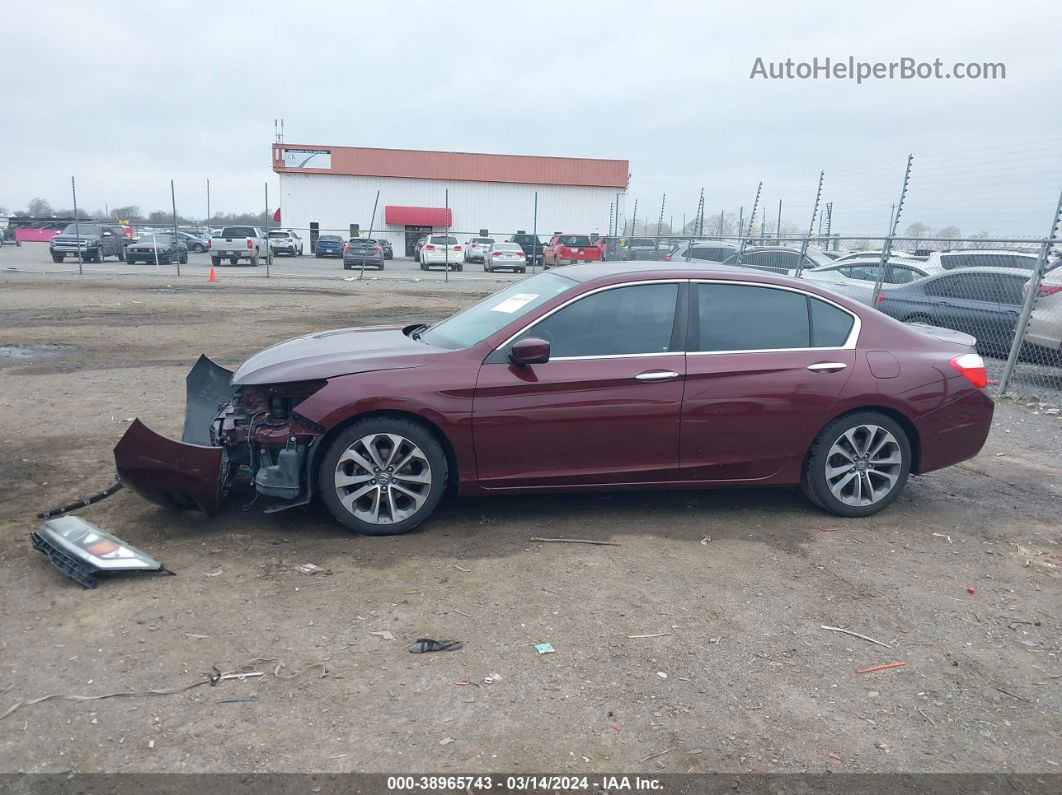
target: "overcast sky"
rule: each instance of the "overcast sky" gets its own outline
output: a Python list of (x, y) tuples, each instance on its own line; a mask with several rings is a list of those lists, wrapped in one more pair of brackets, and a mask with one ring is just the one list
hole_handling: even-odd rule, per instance
[[(394, 2), (210, 3), (186, 0), (145, 4), (5, 3), (0, 18), (0, 104), (3, 119), (0, 206), (19, 210), (35, 195), (68, 208), (70, 175), (77, 175), (80, 205), (89, 209), (135, 203), (147, 211), (169, 207), (169, 179), (176, 180), (178, 210), (192, 216), (205, 214), (205, 179), (211, 178), (213, 210), (239, 211), (263, 207), (263, 183), (277, 184), (269, 164), (274, 118), (285, 118), (288, 142), (629, 159), (640, 214), (658, 215), (662, 192), (668, 193), (667, 217), (692, 214), (703, 185), (709, 212), (751, 205), (759, 180), (772, 218), (783, 198), (785, 221), (807, 225), (819, 170), (827, 170), (824, 194), (849, 227), (883, 230), (899, 190), (907, 153), (917, 155), (905, 220), (996, 232), (1045, 233), (1062, 181), (1062, 51), (1058, 0), (1023, 2), (760, 3), (650, 2)], [(1006, 64), (1005, 81), (925, 81), (751, 80), (754, 61), (851, 57), (861, 60), (988, 61)]]

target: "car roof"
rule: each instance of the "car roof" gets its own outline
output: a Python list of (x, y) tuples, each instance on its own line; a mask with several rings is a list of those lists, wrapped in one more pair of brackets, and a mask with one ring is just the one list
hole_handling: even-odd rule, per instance
[(619, 276), (640, 276), (647, 280), (655, 277), (681, 279), (694, 278), (698, 279), (707, 278), (732, 279), (739, 276), (749, 277), (749, 281), (761, 281), (786, 285), (802, 285), (807, 283), (750, 267), (732, 266), (707, 261), (673, 262), (662, 260), (638, 260), (628, 262), (618, 261), (598, 262), (554, 268), (551, 272), (581, 283), (587, 283)]
[(932, 273), (927, 279), (934, 279), (949, 275), (962, 274), (996, 274), (1020, 276), (1025, 279), (1029, 279), (1033, 275), (1031, 271), (1023, 268), (989, 267), (975, 267), (973, 268), (955, 268)]
[(941, 252), (935, 252), (931, 255), (950, 256), (963, 256), (973, 254), (991, 254), (996, 255), (1000, 254), (1013, 255), (1022, 255), (1036, 258), (1038, 253), (1026, 250), (1006, 249), (953, 249), (953, 250)]

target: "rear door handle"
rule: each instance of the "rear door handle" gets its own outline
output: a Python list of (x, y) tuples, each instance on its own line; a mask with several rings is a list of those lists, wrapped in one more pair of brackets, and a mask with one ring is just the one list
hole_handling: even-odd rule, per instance
[(657, 370), (655, 371), (648, 371), (637, 375), (635, 379), (645, 382), (649, 382), (669, 380), (678, 377), (678, 372)]
[(833, 372), (844, 369), (848, 366), (844, 363), (836, 362), (819, 362), (807, 366), (807, 369), (814, 372)]

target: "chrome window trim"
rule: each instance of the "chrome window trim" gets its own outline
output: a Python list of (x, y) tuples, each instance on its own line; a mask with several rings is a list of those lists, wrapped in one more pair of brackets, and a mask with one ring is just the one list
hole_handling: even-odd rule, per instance
[(857, 346), (858, 340), (861, 330), (861, 319), (858, 314), (828, 298), (794, 287), (784, 285), (766, 284), (744, 281), (717, 279), (692, 279), (690, 284), (726, 284), (774, 289), (797, 293), (806, 297), (822, 301), (850, 315), (853, 319), (853, 326), (843, 346), (782, 348), (766, 348), (717, 351), (687, 351), (685, 355), (710, 355), (806, 351), (854, 350)]
[[(499, 345), (495, 347), (492, 353), (502, 350), (526, 331), (535, 325), (547, 319), (560, 310), (582, 299), (607, 290), (640, 286), (650, 284), (666, 284), (671, 283), (678, 284), (689, 283), (690, 279), (680, 278), (667, 278), (665, 279), (648, 279), (603, 286), (575, 296), (524, 326)], [(551, 357), (550, 361), (605, 358), (615, 358), (641, 356), (678, 354), (683, 352), (669, 352), (656, 353), (600, 355), (580, 357)]]
[(561, 357), (550, 357), (549, 362), (562, 361), (572, 361), (606, 359), (640, 358), (651, 357), (685, 356), (687, 352), (681, 351), (668, 351), (666, 352), (656, 352), (629, 354), (617, 354)]

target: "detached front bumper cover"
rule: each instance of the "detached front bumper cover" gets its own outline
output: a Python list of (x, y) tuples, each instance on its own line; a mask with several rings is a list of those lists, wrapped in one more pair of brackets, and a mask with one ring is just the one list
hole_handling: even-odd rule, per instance
[(88, 590), (97, 586), (96, 574), (124, 571), (147, 571), (171, 573), (157, 560), (99, 527), (76, 516), (68, 516), (47, 520), (38, 531), (31, 534), (31, 542), (34, 548), (42, 552), (61, 573), (74, 580)]
[(231, 372), (214, 363), (207, 356), (201, 356), (186, 378), (186, 403), (185, 428), (180, 442), (161, 436), (136, 419), (114, 448), (115, 463), (121, 482), (152, 502), (169, 507), (196, 508), (210, 516), (215, 513), (224, 495), (227, 464), (225, 449), (213, 445), (210, 428), (222, 405), (231, 399)]

